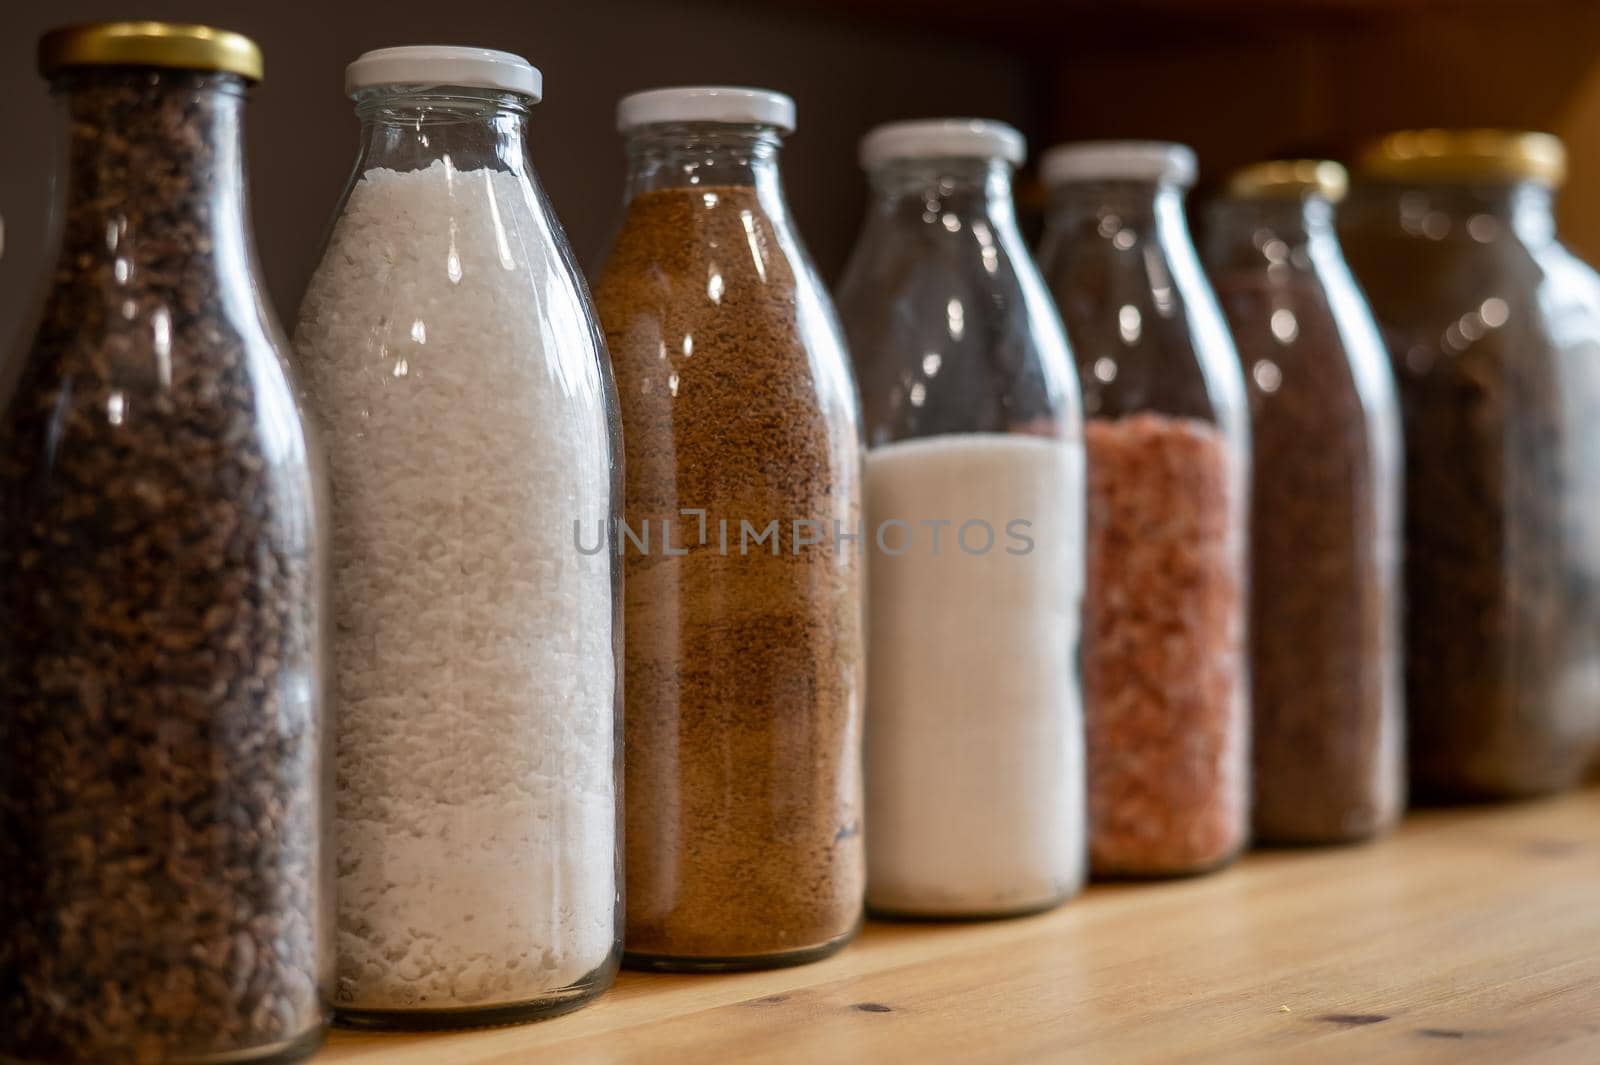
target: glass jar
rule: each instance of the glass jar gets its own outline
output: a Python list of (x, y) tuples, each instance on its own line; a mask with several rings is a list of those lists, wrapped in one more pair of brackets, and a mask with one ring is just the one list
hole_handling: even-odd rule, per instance
[(335, 1004), (343, 1024), (423, 1028), (511, 1023), (566, 1012), (609, 986), (619, 960), (618, 783), (619, 561), (595, 541), (620, 510), (620, 444), (613, 386), (587, 292), (528, 157), (527, 121), (541, 88), (540, 73), (517, 55), (472, 48), (404, 47), (365, 53), (348, 68), (346, 82), (362, 124), (360, 153), (300, 312), (296, 341), (306, 380), (306, 396), (330, 444), (338, 710), (339, 952)]
[(619, 103), (619, 126), (628, 142), (627, 208), (595, 290), (622, 397), (628, 509), (619, 544), (626, 551), (626, 959), (641, 967), (718, 970), (800, 963), (828, 955), (855, 934), (862, 911), (861, 770), (862, 609), (860, 443), (855, 392), (835, 314), (790, 219), (778, 172), (780, 137), (794, 128), (794, 103), (780, 94), (751, 89), (681, 88), (634, 94)]
[(868, 596), (869, 642), (866, 737), (867, 903), (887, 915), (970, 917), (1006, 915), (1048, 909), (1081, 888), (1085, 864), (1083, 721), (1076, 662), (1083, 584), (1083, 443), (1078, 388), (1060, 321), (1017, 228), (1010, 181), (1026, 150), (1020, 133), (998, 122), (952, 119), (897, 123), (877, 128), (861, 144), (874, 199), (837, 296), (861, 390), (866, 438), (866, 516), (874, 541)]
[(1182, 195), (1195, 173), (1194, 154), (1182, 146), (1141, 141), (1062, 145), (1046, 155), (1041, 172), (1052, 194), (1041, 257), (1043, 272), (1064, 318), (1083, 392), (1088, 477), (1086, 603), (1082, 653), (1086, 720), (1091, 871), (1099, 876), (1157, 876), (1201, 872), (1224, 864), (1239, 852), (1246, 838), (1248, 710), (1244, 649), (1248, 460), (1247, 412), (1238, 358), (1187, 231)]
[(320, 457), (302, 426), (288, 372), (287, 345), (263, 298), (246, 205), (242, 128), (247, 86), (262, 76), (255, 43), (225, 30), (156, 23), (107, 23), (50, 32), (40, 43), (40, 64), (59, 102), (64, 145), (51, 228), (58, 246), (45, 302), (0, 374), (0, 1060), (19, 1062), (250, 1062), (299, 1060), (316, 1049), (325, 1026), (330, 938), (322, 657), (324, 554)]
[(1233, 174), (1224, 196), (1212, 204), (1204, 245), (1211, 279), (1240, 351), (1250, 406), (1254, 462), (1251, 495), (1251, 660), (1253, 824), (1257, 841), (1297, 845), (1366, 839), (1392, 826), (1402, 808), (1404, 771), (1399, 658), (1400, 415), (1387, 357), (1372, 317), (1346, 266), (1333, 228), (1334, 206), (1346, 192), (1346, 171), (1335, 163), (1304, 160), (1262, 163)]
[(1412, 790), (1424, 800), (1503, 798), (1552, 792), (1576, 784), (1600, 740), (1600, 462), (1600, 281), (1556, 240), (1551, 199), (1564, 171), (1564, 150), (1555, 138), (1541, 134), (1437, 130), (1396, 134), (1371, 148), (1342, 224), (1349, 257), (1385, 334), (1402, 401), (1406, 451), (1406, 678)]

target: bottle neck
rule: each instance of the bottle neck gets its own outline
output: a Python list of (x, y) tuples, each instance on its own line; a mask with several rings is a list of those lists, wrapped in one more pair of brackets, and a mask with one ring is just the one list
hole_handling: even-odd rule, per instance
[(58, 206), (63, 246), (68, 255), (132, 263), (178, 240), (189, 268), (254, 269), (248, 221), (243, 137), (244, 81), (230, 74), (114, 69), (78, 71), (58, 79), (56, 86), (66, 130)]
[(874, 209), (882, 213), (897, 214), (908, 208), (924, 214), (984, 217), (1007, 224), (1015, 223), (1011, 168), (1004, 160), (975, 158), (943, 158), (939, 159), (894, 160), (873, 168), (869, 176), (874, 195)]
[[(1016, 219), (1010, 166), (1002, 160), (978, 158), (891, 160), (870, 170), (869, 179), (873, 194), (853, 259), (864, 265), (876, 261), (903, 263), (908, 239), (915, 241), (923, 254), (981, 257), (984, 269), (993, 276), (1003, 262), (1025, 262), (1031, 259)], [(1007, 264), (1005, 271), (1009, 277), (1015, 266)]]
[(719, 123), (676, 123), (645, 126), (630, 133), (626, 141), (627, 165), (625, 200), (629, 201), (646, 193), (670, 189), (741, 187), (753, 189), (762, 206), (776, 217), (786, 213), (778, 162), (782, 139), (773, 126)]
[(1368, 186), (1355, 200), (1351, 214), (1370, 217), (1376, 209), (1407, 233), (1440, 241), (1461, 234), (1478, 243), (1488, 243), (1506, 232), (1533, 249), (1555, 241), (1554, 192), (1549, 186), (1534, 180), (1493, 184), (1452, 184), (1414, 185), (1382, 183)]
[(356, 110), (362, 124), (360, 155), (356, 172), (379, 168), (407, 171), (423, 169), (441, 162), (458, 171), (490, 169), (525, 175), (528, 170), (527, 124), (530, 101), (516, 94), (466, 88), (385, 86), (363, 91), (356, 98)]
[(1212, 204), (1205, 223), (1205, 259), (1212, 269), (1308, 268), (1324, 253), (1337, 253), (1333, 206), (1320, 195), (1222, 199)]
[(1160, 247), (1169, 248), (1187, 243), (1189, 239), (1184, 209), (1184, 189), (1175, 183), (1159, 181), (1116, 180), (1072, 182), (1057, 187), (1052, 194), (1047, 226), (1053, 238), (1074, 241), (1095, 235), (1111, 241), (1120, 250), (1128, 250), (1133, 240), (1152, 236)]

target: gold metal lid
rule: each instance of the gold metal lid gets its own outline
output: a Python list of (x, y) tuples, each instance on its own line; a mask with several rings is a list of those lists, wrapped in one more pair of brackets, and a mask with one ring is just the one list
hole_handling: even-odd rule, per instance
[(41, 38), (38, 49), (39, 69), (47, 78), (65, 69), (90, 66), (122, 66), (153, 67), (231, 73), (257, 83), (263, 76), (263, 55), (254, 41), (242, 34), (201, 25), (143, 21), (122, 21), (78, 25), (52, 30)]
[(1343, 199), (1348, 189), (1348, 175), (1346, 169), (1336, 162), (1312, 159), (1292, 159), (1267, 161), (1249, 165), (1234, 172), (1227, 181), (1226, 192), (1230, 197), (1250, 199), (1290, 199), (1318, 196), (1335, 204)]
[(1556, 188), (1566, 177), (1566, 151), (1560, 139), (1548, 133), (1489, 129), (1425, 129), (1396, 132), (1369, 146), (1361, 155), (1361, 170), (1364, 176), (1384, 180), (1458, 183), (1520, 181), (1534, 181)]

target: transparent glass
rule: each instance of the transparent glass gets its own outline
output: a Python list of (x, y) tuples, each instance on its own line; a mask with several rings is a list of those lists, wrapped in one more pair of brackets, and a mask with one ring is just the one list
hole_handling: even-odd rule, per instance
[(1175, 184), (1127, 180), (1066, 183), (1054, 193), (1040, 255), (1042, 270), (1064, 319), (1083, 393), (1088, 480), (1086, 605), (1082, 654), (1087, 741), (1090, 865), (1098, 876), (1161, 876), (1200, 872), (1222, 865), (1241, 851), (1247, 835), (1248, 703), (1244, 652), (1249, 429), (1239, 360), (1188, 234), (1180, 189)]
[(1334, 843), (1368, 838), (1394, 825), (1403, 805), (1404, 781), (1399, 629), (1399, 567), (1402, 478), (1400, 417), (1393, 379), (1376, 325), (1346, 265), (1333, 228), (1333, 207), (1324, 197), (1294, 194), (1219, 200), (1210, 209), (1205, 243), (1206, 266), (1241, 355), (1252, 420), (1251, 618), (1253, 823), (1257, 841), (1292, 844)]
[(714, 970), (794, 964), (826, 956), (853, 936), (862, 913), (861, 769), (862, 603), (859, 416), (842, 340), (832, 307), (791, 222), (779, 179), (777, 133), (771, 127), (698, 123), (646, 126), (628, 137), (627, 208), (595, 290), (621, 395), (627, 468), (626, 565), (626, 960), (642, 967)]
[(1016, 226), (1009, 165), (995, 158), (895, 160), (872, 171), (873, 203), (837, 295), (860, 387), (866, 429), (866, 526), (884, 539), (869, 565), (869, 646), (866, 739), (868, 906), (885, 915), (955, 917), (995, 916), (1048, 909), (1081, 888), (1086, 866), (1082, 702), (1076, 661), (1082, 602), (1084, 458), (1078, 389), (1062, 326)]
[(1359, 187), (1341, 221), (1347, 252), (1384, 332), (1401, 396), (1406, 438), (1406, 680), (1413, 793), (1429, 800), (1500, 798), (1550, 793), (1576, 784), (1600, 739), (1600, 461), (1600, 280), (1557, 242), (1548, 187), (1516, 183), (1492, 185), (1370, 185)]
[(245, 84), (235, 76), (122, 68), (62, 74), (54, 81), (65, 145), (52, 228), (59, 242), (42, 309), (0, 370), (0, 900), (0, 1058), (10, 1061), (262, 1062), (300, 1060), (317, 1048), (325, 1028), (332, 928), (323, 687), (324, 562), (320, 457), (303, 427), (289, 379), (286, 342), (263, 299), (247, 215), (242, 135)]
[(373, 1027), (456, 1027), (525, 1021), (577, 1008), (609, 986), (620, 958), (619, 781), (620, 561), (595, 541), (621, 511), (621, 454), (614, 388), (589, 296), (528, 158), (526, 98), (482, 90), (391, 86), (360, 93), (361, 150), (300, 312), (296, 338), (308, 401), (330, 445), (338, 714), (339, 951), (335, 1003), (341, 1023)]

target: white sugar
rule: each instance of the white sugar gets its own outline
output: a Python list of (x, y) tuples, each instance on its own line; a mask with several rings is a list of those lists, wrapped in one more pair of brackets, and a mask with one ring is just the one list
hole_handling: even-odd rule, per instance
[(420, 172), (368, 171), (352, 190), (303, 305), (296, 341), (309, 406), (319, 420), (333, 487), (338, 880), (338, 1004), (366, 1009), (471, 1007), (525, 1002), (573, 984), (606, 961), (614, 943), (616, 891), (611, 559), (579, 554), (571, 536), (575, 518), (590, 528), (609, 515), (610, 478), (601, 372), (580, 294), (554, 252), (549, 226), (517, 177), (492, 170), (457, 172), (438, 162)]
[[(1084, 877), (1086, 824), (1082, 712), (1076, 665), (1084, 577), (1082, 445), (1025, 435), (966, 434), (905, 441), (869, 451), (865, 486), (870, 529), (898, 519), (916, 533), (913, 541), (889, 538), (898, 555), (875, 553), (868, 568), (870, 629), (866, 726), (868, 901), (877, 909), (913, 914), (996, 914), (1046, 906), (1075, 891)], [(961, 525), (984, 522), (995, 531), (991, 548), (979, 523), (962, 540)]]

